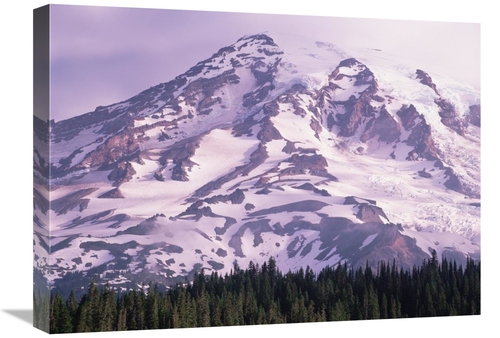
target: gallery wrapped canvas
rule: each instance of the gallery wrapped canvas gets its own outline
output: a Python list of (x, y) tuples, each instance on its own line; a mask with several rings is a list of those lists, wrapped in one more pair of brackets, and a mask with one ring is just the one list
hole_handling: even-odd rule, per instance
[[(34, 10), (33, 221), (33, 274), (34, 326), (49, 333), (117, 331), (470, 315), (481, 314), (480, 279), (480, 161), (481, 107), (479, 84), (479, 24), (432, 22), (82, 6), (49, 5)], [(472, 38), (467, 52), (452, 43), (443, 48), (441, 37), (451, 32)]]

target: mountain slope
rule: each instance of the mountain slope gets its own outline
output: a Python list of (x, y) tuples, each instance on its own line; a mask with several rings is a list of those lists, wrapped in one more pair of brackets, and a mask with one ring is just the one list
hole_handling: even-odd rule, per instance
[[(283, 271), (308, 265), (315, 270), (344, 261), (353, 266), (393, 259), (404, 269), (420, 264), (432, 251), (463, 261), (467, 256), (479, 258), (480, 220), (480, 94), (462, 83), (399, 64), (378, 50), (344, 51), (330, 43), (301, 41), (285, 36), (256, 35), (243, 37), (234, 44), (224, 48), (171, 81), (152, 87), (129, 99), (68, 120), (50, 123), (50, 136), (34, 132), (39, 145), (34, 152), (35, 171), (34, 216), (35, 266), (56, 282), (69, 272), (97, 273), (102, 281), (128, 286), (146, 279), (167, 283), (182, 281), (201, 268), (223, 272), (231, 269), (236, 261), (241, 267), (273, 257)], [(52, 259), (43, 260), (49, 251)]]

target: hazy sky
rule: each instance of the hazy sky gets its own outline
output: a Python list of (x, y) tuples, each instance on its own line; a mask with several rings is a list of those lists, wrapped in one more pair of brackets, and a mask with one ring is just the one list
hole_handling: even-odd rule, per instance
[(327, 17), (311, 16), (194, 11), (54, 5), (51, 9), (51, 117), (57, 121), (92, 111), (99, 105), (106, 105), (127, 99), (143, 90), (160, 83), (166, 82), (183, 73), (198, 62), (209, 57), (219, 49), (233, 43), (242, 36), (267, 31), (288, 32), (336, 44), (341, 47), (361, 47), (378, 48), (399, 56), (402, 61), (430, 72), (441, 72), (462, 80), (480, 89), (480, 24)]

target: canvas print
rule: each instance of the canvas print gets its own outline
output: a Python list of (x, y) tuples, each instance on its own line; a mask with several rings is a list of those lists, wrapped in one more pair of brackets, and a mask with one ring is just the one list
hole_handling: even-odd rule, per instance
[(33, 231), (34, 326), (50, 333), (138, 330), (469, 315), (480, 315), (480, 158), (481, 105), (479, 79), (479, 24), (146, 9), (51, 5), (34, 10)]

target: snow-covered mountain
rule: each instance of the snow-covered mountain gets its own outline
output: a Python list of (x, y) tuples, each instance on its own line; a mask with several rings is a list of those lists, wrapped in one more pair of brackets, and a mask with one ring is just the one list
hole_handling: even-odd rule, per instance
[(344, 261), (355, 267), (387, 260), (406, 268), (420, 264), (433, 251), (461, 262), (467, 257), (480, 258), (480, 93), (466, 84), (399, 63), (394, 57), (379, 50), (344, 50), (332, 44), (283, 35), (259, 34), (242, 38), (168, 82), (150, 88), (129, 99), (61, 122), (34, 120), (34, 266), (55, 282), (72, 271), (99, 277), (99, 281), (124, 286), (153, 280), (166, 284), (185, 280), (201, 269), (229, 272), (235, 264), (246, 268), (250, 261), (260, 264), (273, 255), (282, 271), (309, 266), (315, 270)]

